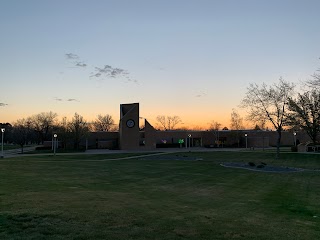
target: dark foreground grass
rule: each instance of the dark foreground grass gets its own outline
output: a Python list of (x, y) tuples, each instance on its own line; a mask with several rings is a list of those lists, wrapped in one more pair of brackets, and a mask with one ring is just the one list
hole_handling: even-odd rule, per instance
[[(266, 173), (220, 167), (220, 162), (264, 162), (268, 164), (315, 169), (320, 169), (320, 155), (283, 153), (281, 160), (274, 160), (274, 154), (259, 152), (215, 152), (213, 153), (189, 153), (173, 154), (173, 159), (179, 156), (187, 160), (154, 159), (141, 157), (134, 159), (111, 161), (100, 161), (109, 158), (115, 159), (115, 155), (37, 156), (0, 160), (0, 239), (291, 239), (320, 239), (320, 172), (313, 171), (294, 173)], [(190, 156), (204, 159), (200, 161), (188, 160)]]

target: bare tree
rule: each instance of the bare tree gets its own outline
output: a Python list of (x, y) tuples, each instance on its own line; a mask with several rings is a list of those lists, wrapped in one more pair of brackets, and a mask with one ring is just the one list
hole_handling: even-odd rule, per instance
[(98, 115), (96, 120), (93, 123), (93, 127), (95, 131), (105, 131), (107, 132), (111, 130), (114, 125), (114, 121), (111, 115), (107, 114), (105, 115)]
[(221, 127), (221, 123), (217, 122), (213, 120), (210, 124), (210, 130), (214, 131), (218, 131)]
[(21, 153), (23, 153), (24, 149), (24, 145), (26, 145), (27, 144), (30, 139), (31, 141), (32, 130), (30, 127), (30, 122), (26, 119), (18, 119), (13, 125), (12, 133), (13, 137), (13, 141), (21, 147)]
[(75, 149), (79, 149), (79, 146), (82, 139), (88, 132), (88, 123), (84, 120), (82, 116), (77, 113), (75, 113), (75, 114), (71, 121), (68, 125), (69, 125), (69, 130), (72, 136), (74, 143), (74, 147)]
[(0, 128), (5, 128), (4, 142), (12, 142), (13, 140), (13, 135), (12, 137), (13, 130), (13, 126), (9, 123), (0, 123)]
[(57, 127), (56, 131), (57, 129), (59, 139), (61, 142), (63, 148), (66, 149), (67, 147), (67, 143), (70, 137), (70, 134), (69, 123), (67, 119), (67, 117), (63, 117), (61, 121), (61, 122), (58, 123)]
[(230, 126), (231, 130), (242, 130), (244, 128), (243, 123), (243, 119), (240, 115), (236, 109), (232, 109), (231, 118), (231, 122)]
[(196, 125), (197, 126), (193, 126), (191, 129), (191, 130), (196, 131), (205, 131), (206, 128), (202, 126)]
[(305, 82), (308, 87), (313, 88), (319, 89), (320, 87), (320, 69), (318, 69), (311, 77), (313, 78), (310, 80), (308, 80)]
[(243, 119), (237, 111), (236, 109), (232, 109), (231, 118), (231, 125), (230, 123), (231, 130), (235, 130), (232, 134), (236, 139), (238, 146), (239, 148), (240, 146), (240, 142), (241, 134), (240, 130), (242, 130), (244, 128), (243, 123)]
[(252, 127), (253, 129), (254, 130), (262, 130), (266, 129), (266, 122), (262, 121), (259, 121), (259, 123), (254, 123), (256, 124)]
[(256, 124), (255, 125), (253, 128), (253, 130), (258, 131), (262, 130), (262, 127), (260, 125)]
[(302, 129), (306, 131), (306, 132), (312, 140), (315, 145), (317, 141), (317, 137), (320, 132), (320, 92), (314, 89), (312, 91), (306, 92), (302, 94), (298, 94), (297, 99), (289, 98), (289, 110), (292, 112), (288, 116), (288, 122), (293, 128), (297, 127)]
[(210, 128), (209, 130), (213, 132), (215, 138), (215, 142), (219, 148), (220, 143), (219, 138), (219, 131), (221, 127), (221, 123), (217, 122), (213, 120), (210, 124)]
[(242, 101), (242, 107), (249, 108), (247, 119), (254, 122), (268, 121), (274, 127), (278, 134), (277, 143), (277, 149), (276, 158), (280, 157), (280, 151), (281, 133), (283, 129), (288, 102), (288, 100), (292, 93), (294, 88), (294, 84), (284, 81), (281, 77), (278, 83), (268, 86), (264, 83), (260, 86), (256, 84), (251, 84), (247, 89), (246, 95)]
[(163, 115), (160, 115), (156, 118), (158, 122), (164, 130), (173, 130), (181, 121), (180, 117), (178, 116), (167, 116), (167, 117)]
[(50, 111), (51, 112), (43, 112), (39, 114), (37, 114), (29, 118), (29, 120), (38, 136), (38, 143), (42, 143), (46, 140), (52, 139), (51, 138), (52, 130), (54, 127), (56, 123), (57, 114)]

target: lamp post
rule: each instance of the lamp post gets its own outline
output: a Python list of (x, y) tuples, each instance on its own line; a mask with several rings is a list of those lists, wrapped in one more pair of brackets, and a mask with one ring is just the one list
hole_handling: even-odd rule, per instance
[(3, 148), (4, 142), (4, 136), (5, 128), (1, 128), (2, 138), (2, 153), (1, 158), (4, 158), (4, 152)]
[(247, 150), (248, 143), (247, 139), (248, 135), (246, 132), (245, 136), (246, 148)]
[(294, 138), (294, 145), (296, 148), (296, 134), (298, 133), (294, 132), (293, 134)]
[(57, 138), (57, 134), (55, 134), (53, 135), (54, 139), (54, 157), (56, 154), (56, 148)]
[(190, 134), (188, 134), (189, 142), (189, 150), (191, 146), (191, 139), (192, 135)]

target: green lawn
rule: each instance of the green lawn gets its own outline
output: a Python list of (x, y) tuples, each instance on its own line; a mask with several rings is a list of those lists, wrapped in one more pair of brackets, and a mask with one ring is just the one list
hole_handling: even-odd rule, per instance
[[(171, 154), (175, 156), (186, 157), (186, 160), (171, 160), (166, 157), (155, 159), (140, 157), (136, 159), (109, 161), (104, 159), (127, 157), (133, 154), (118, 155), (31, 156), (4, 159), (0, 160), (0, 239), (216, 239), (320, 239), (320, 172), (313, 171), (294, 173), (266, 173), (220, 167), (220, 162), (264, 162), (268, 164), (313, 169), (320, 169), (320, 155), (310, 154), (282, 153), (280, 160), (274, 160), (274, 153), (260, 152), (224, 152)], [(188, 156), (204, 159), (200, 161), (188, 160)]]

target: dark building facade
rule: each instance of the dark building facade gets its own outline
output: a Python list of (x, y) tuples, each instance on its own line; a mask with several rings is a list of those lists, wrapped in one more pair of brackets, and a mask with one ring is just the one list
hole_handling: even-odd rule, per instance
[[(186, 130), (182, 131), (161, 131), (155, 130), (151, 124), (144, 118), (144, 130), (139, 130), (139, 103), (120, 104), (120, 113), (119, 132), (93, 132), (89, 134), (86, 144), (87, 148), (95, 148), (131, 150), (150, 150), (158, 148), (169, 147), (237, 147), (260, 148), (276, 146), (278, 135), (276, 131), (246, 130), (235, 131), (231, 130), (209, 131), (190, 131)], [(296, 135), (288, 131), (282, 131), (281, 146), (294, 146), (298, 142), (306, 142), (310, 141), (308, 135), (302, 132), (297, 132)]]

